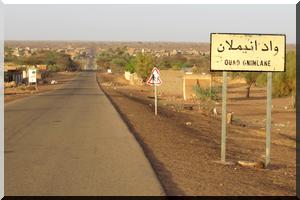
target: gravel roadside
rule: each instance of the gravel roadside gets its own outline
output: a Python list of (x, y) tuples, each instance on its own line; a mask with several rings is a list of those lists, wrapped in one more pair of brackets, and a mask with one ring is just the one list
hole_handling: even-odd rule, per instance
[[(234, 165), (224, 165), (214, 162), (219, 160), (220, 154), (220, 121), (207, 115), (194, 115), (187, 113), (175, 112), (163, 107), (159, 107), (159, 116), (154, 116), (151, 101), (144, 94), (140, 94), (134, 89), (130, 92), (130, 88), (126, 86), (114, 87), (102, 83), (113, 82), (117, 80), (115, 80), (100, 73), (98, 73), (100, 86), (112, 102), (130, 129), (141, 145), (146, 155), (150, 161), (162, 184), (168, 195), (295, 195), (296, 188), (295, 179), (295, 148), (288, 142), (274, 142), (284, 140), (276, 136), (272, 145), (272, 164), (268, 169), (243, 167), (235, 163), (240, 160), (260, 161), (263, 160), (264, 148), (264, 136), (248, 128), (236, 126), (230, 126), (230, 135), (227, 140), (227, 159), (234, 162)], [(185, 123), (190, 121), (190, 126)]]

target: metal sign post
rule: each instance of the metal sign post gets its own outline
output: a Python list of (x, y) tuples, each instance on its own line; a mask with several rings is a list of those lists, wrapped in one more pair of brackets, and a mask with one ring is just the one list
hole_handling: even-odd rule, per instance
[(221, 162), (225, 162), (226, 148), (226, 144), (227, 120), (226, 118), (227, 114), (227, 72), (225, 71), (223, 71), (223, 77), (222, 94), (222, 121), (221, 138)]
[(272, 72), (268, 72), (267, 75), (267, 101), (266, 118), (266, 148), (265, 167), (267, 167), (269, 165), (270, 161), (270, 157), (271, 139), (271, 121), (272, 103)]
[(183, 80), (183, 99), (186, 100), (186, 78), (184, 73)]
[(154, 84), (154, 88), (155, 102), (155, 115), (157, 115), (157, 88), (156, 84)]
[(210, 98), (212, 101), (212, 73), (210, 73)]
[(225, 163), (226, 152), (227, 118), (226, 104), (227, 98), (227, 71), (264, 72), (268, 72), (267, 77), (267, 97), (266, 120), (266, 133), (265, 166), (266, 168), (270, 163), (271, 137), (271, 131), (272, 93), (272, 72), (285, 72), (285, 66), (286, 44), (286, 38), (284, 34), (253, 34), (231, 33), (211, 33), (210, 57), (211, 71), (223, 71), (222, 105), (222, 117), (221, 140), (221, 162)]
[(148, 79), (146, 83), (149, 85), (153, 85), (154, 87), (154, 98), (155, 100), (154, 99), (155, 107), (155, 115), (157, 115), (157, 86), (159, 86), (162, 82), (160, 78), (160, 72), (158, 68), (154, 67), (149, 78)]

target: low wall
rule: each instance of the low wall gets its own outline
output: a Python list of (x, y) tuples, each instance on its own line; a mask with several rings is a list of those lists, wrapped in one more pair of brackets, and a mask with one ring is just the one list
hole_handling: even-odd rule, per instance
[(160, 70), (160, 78), (161, 76), (162, 83), (158, 88), (158, 94), (162, 95), (171, 96), (183, 97), (183, 78), (184, 74), (182, 71), (176, 70)]
[(210, 88), (211, 79), (210, 75), (194, 74), (190, 75), (185, 75), (184, 80), (185, 78), (185, 98), (188, 99), (193, 98), (196, 96), (195, 91), (195, 87), (197, 84), (198, 83), (202, 89), (205, 89)]

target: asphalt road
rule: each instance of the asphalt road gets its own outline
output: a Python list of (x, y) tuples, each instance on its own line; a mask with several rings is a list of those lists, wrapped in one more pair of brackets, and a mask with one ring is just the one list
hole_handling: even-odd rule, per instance
[(97, 85), (95, 72), (82, 72), (78, 77), (61, 88), (54, 91), (18, 100), (5, 105), (5, 195), (137, 195), (164, 195), (163, 190), (141, 148), (120, 117), (117, 112)]

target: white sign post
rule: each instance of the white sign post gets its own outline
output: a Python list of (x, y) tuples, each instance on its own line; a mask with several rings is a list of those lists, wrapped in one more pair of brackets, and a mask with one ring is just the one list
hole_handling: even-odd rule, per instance
[(152, 85), (154, 86), (154, 90), (155, 106), (155, 115), (157, 115), (157, 89), (156, 87), (162, 84), (162, 82), (160, 78), (160, 72), (158, 68), (154, 67), (149, 78), (148, 77), (147, 83), (148, 85)]
[(28, 79), (29, 85), (31, 83), (35, 83), (36, 91), (38, 89), (37, 86), (37, 81), (36, 77), (37, 71), (36, 69), (29, 69), (28, 73), (29, 75), (28, 74)]
[(269, 166), (270, 160), (271, 132), (271, 121), (272, 99), (272, 72), (280, 72), (285, 71), (286, 35), (264, 34), (239, 34), (217, 33), (211, 33), (211, 40), (210, 52), (211, 60), (211, 71), (223, 71), (222, 109), (221, 150), (221, 162), (225, 163), (226, 147), (226, 136), (227, 128), (226, 121), (227, 113), (226, 109), (227, 89), (227, 71), (245, 71), (252, 72), (256, 71), (263, 72), (268, 72), (267, 87), (266, 131), (266, 147), (265, 166)]

